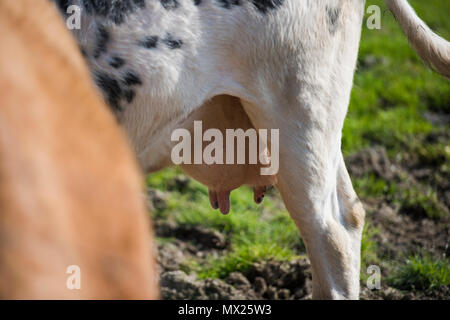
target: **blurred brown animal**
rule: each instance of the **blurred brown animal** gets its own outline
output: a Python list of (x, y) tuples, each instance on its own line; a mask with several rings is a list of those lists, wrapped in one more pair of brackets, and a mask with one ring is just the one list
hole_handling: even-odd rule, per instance
[[(0, 2), (0, 33), (2, 41), (0, 48), (0, 299), (54, 299), (157, 298), (158, 294), (152, 250), (150, 229), (141, 188), (141, 178), (131, 151), (114, 119), (94, 89), (87, 69), (74, 41), (51, 2), (15, 0)], [(68, 275), (65, 270), (71, 265), (78, 265), (81, 270), (81, 290), (69, 290), (66, 286)]]

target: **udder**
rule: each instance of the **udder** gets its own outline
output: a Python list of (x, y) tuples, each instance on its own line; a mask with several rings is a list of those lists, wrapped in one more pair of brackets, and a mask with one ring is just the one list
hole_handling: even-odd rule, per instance
[[(230, 211), (230, 195), (231, 191), (243, 185), (247, 185), (253, 187), (254, 193), (254, 201), (258, 204), (262, 202), (267, 188), (273, 185), (277, 182), (276, 175), (261, 175), (261, 168), (269, 167), (271, 163), (263, 164), (258, 159), (257, 164), (249, 164), (249, 146), (247, 141), (245, 148), (246, 159), (244, 164), (237, 164), (237, 146), (235, 143), (235, 159), (234, 164), (183, 164), (179, 167), (189, 175), (209, 188), (209, 195), (211, 206), (215, 209), (220, 209), (221, 213), (226, 214)], [(194, 137), (194, 121), (201, 120), (203, 132), (212, 128), (220, 130), (223, 136), (223, 154), (225, 160), (226, 129), (242, 129), (245, 131), (254, 127), (244, 110), (239, 99), (231, 96), (222, 95), (214, 98), (204, 105), (181, 124), (181, 127), (187, 129), (191, 132), (191, 136)], [(269, 158), (269, 153), (266, 148), (261, 151), (266, 159)], [(202, 142), (203, 151), (210, 142)], [(192, 150), (194, 150), (194, 142), (192, 142)], [(194, 157), (192, 154), (192, 162)]]

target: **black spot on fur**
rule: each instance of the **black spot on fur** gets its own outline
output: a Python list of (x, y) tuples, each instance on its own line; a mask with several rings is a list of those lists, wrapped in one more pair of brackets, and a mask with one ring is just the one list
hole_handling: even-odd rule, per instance
[(71, 0), (56, 0), (56, 3), (57, 5), (64, 15), (67, 15), (67, 10), (68, 8), (71, 4)]
[(92, 0), (83, 0), (82, 3), (84, 9), (87, 14), (92, 14), (94, 12), (93, 7), (91, 1)]
[(240, 1), (241, 0), (218, 0), (220, 6), (227, 9), (231, 9), (234, 6), (239, 6), (241, 4)]
[(138, 75), (134, 72), (132, 71), (128, 71), (125, 75), (123, 79), (123, 83), (128, 86), (138, 85), (142, 85), (142, 81)]
[(171, 10), (175, 9), (179, 7), (179, 3), (178, 0), (160, 0), (162, 6), (167, 10)]
[(125, 100), (129, 103), (131, 103), (134, 99), (136, 94), (134, 90), (130, 89), (126, 89), (128, 90), (125, 90), (123, 95), (124, 95)]
[(164, 44), (165, 44), (171, 49), (179, 49), (183, 45), (183, 41), (180, 39), (174, 39), (172, 35), (171, 34), (167, 34), (165, 38), (162, 40)]
[(127, 13), (132, 12), (133, 12), (134, 8), (132, 3), (128, 1), (117, 1), (112, 3), (112, 7), (111, 7), (109, 15), (109, 19), (113, 21), (114, 23), (118, 25), (122, 24), (125, 20)]
[(143, 9), (146, 5), (145, 0), (83, 0), (83, 6), (88, 14), (93, 14), (101, 16), (113, 22), (118, 25), (122, 24), (126, 19), (127, 16), (135, 12), (139, 9)]
[(101, 90), (108, 104), (116, 111), (122, 111), (123, 109), (120, 103), (124, 100), (128, 103), (132, 103), (136, 95), (136, 93), (132, 86), (141, 85), (142, 81), (136, 73), (132, 71), (127, 71), (124, 77), (120, 81), (113, 76), (103, 72), (98, 72), (94, 73), (94, 78), (97, 85)]
[(133, 1), (138, 8), (143, 9), (145, 8), (146, 4), (145, 5), (145, 0), (133, 0)]
[(114, 68), (117, 69), (121, 68), (125, 63), (125, 60), (120, 57), (116, 56), (115, 56), (111, 58), (109, 62), (109, 65)]
[(94, 58), (98, 59), (101, 55), (107, 51), (107, 46), (110, 39), (110, 35), (107, 29), (103, 26), (99, 26), (97, 32), (97, 45), (94, 54)]
[(145, 48), (149, 49), (156, 48), (159, 40), (159, 37), (157, 36), (148, 36), (143, 40), (139, 42), (139, 45), (144, 47)]
[(122, 96), (122, 90), (117, 80), (105, 73), (99, 72), (94, 75), (95, 82), (102, 91), (106, 100), (110, 105), (113, 108), (118, 111), (121, 111), (122, 109), (120, 105), (120, 101)]
[(202, 0), (192, 0), (194, 1), (194, 5), (198, 6), (199, 5), (202, 3)]
[(89, 2), (91, 6), (94, 13), (101, 16), (106, 17), (108, 16), (111, 6), (112, 1), (110, 0), (89, 0), (84, 2)]
[(327, 14), (327, 19), (329, 27), (329, 32), (333, 35), (335, 34), (339, 26), (339, 19), (341, 11), (341, 9), (339, 8), (332, 8), (328, 7), (326, 8)]
[(252, 0), (253, 5), (262, 13), (266, 13), (270, 10), (276, 9), (281, 6), (284, 2), (284, 0)]

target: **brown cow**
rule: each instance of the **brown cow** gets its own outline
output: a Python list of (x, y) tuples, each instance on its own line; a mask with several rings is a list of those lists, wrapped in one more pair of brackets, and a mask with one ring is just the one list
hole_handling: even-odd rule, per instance
[[(154, 279), (155, 267), (151, 251), (151, 235), (141, 188), (141, 178), (131, 152), (114, 119), (92, 86), (89, 74), (76, 45), (50, 1), (33, 1), (33, 5), (26, 6), (24, 1), (0, 1), (0, 33), (2, 41), (0, 48), (0, 298), (22, 299), (49, 298), (84, 298), (158, 298), (157, 287)], [(81, 290), (69, 290), (66, 285), (69, 275), (65, 272), (70, 265), (77, 265), (81, 271)]]

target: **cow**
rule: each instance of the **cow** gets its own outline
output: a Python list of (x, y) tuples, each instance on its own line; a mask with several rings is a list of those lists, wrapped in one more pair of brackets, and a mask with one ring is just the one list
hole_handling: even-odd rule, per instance
[[(357, 299), (359, 294), (360, 245), (365, 212), (352, 186), (341, 151), (341, 136), (355, 70), (364, 10), (364, 0), (185, 0), (55, 0), (65, 17), (73, 6), (81, 8), (81, 27), (73, 32), (95, 82), (125, 132), (142, 168), (148, 173), (161, 169), (168, 164), (173, 144), (171, 137), (175, 129), (190, 125), (185, 122), (203, 107), (214, 113), (223, 106), (214, 103), (216, 97), (228, 96), (234, 101), (228, 108), (237, 105), (246, 115), (253, 129), (280, 130), (279, 150), (280, 168), (275, 178), (256, 181), (252, 173), (249, 180), (234, 176), (236, 168), (218, 167), (213, 170), (228, 170), (237, 184), (220, 188), (215, 174), (211, 175), (212, 181), (204, 181), (211, 189), (212, 205), (216, 206), (216, 198), (221, 211), (226, 212), (228, 190), (242, 183), (255, 183), (255, 188), (275, 183), (292, 218), (300, 230), (310, 258), (313, 278), (313, 299)], [(430, 30), (417, 16), (406, 0), (385, 0), (401, 25), (412, 45), (424, 61), (446, 77), (450, 77), (449, 44)], [(212, 169), (200, 166), (194, 169), (193, 175)], [(226, 117), (215, 121), (233, 121)], [(230, 123), (235, 128), (241, 124)]]
[(61, 20), (60, 14), (49, 1), (0, 1), (0, 33), (2, 41), (0, 48), (0, 299), (155, 299), (159, 297), (148, 214), (142, 190), (142, 178), (133, 154), (120, 128), (92, 83), (89, 72), (74, 40)]

